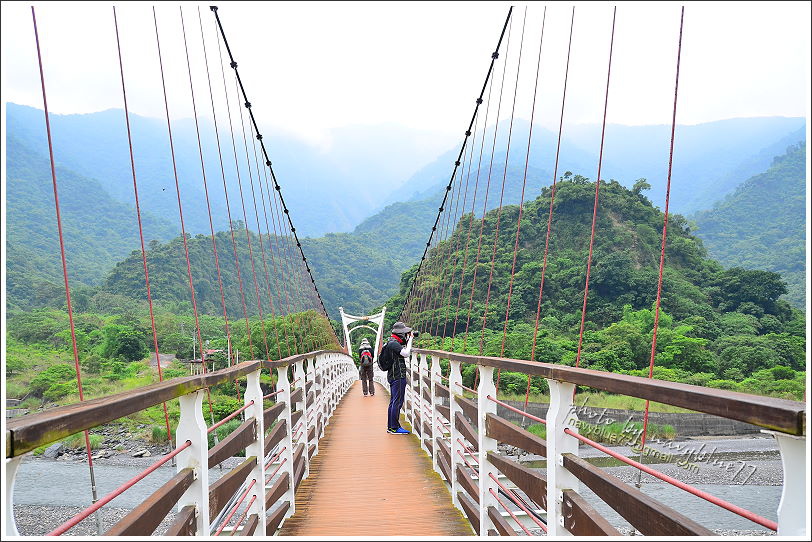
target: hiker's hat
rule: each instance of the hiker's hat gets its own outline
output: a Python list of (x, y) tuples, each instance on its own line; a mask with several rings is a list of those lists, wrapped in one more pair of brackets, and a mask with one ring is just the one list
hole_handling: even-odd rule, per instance
[(413, 330), (402, 322), (399, 321), (394, 324), (392, 329), (392, 333), (402, 335), (400, 334), (405, 334)]

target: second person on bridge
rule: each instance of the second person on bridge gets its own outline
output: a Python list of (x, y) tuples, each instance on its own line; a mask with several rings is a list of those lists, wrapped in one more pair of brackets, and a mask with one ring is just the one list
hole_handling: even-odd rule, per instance
[(367, 338), (363, 338), (359, 347), (359, 354), (360, 364), (359, 371), (363, 389), (363, 396), (374, 396), (375, 392), (373, 377), (374, 373), (373, 366), (373, 350)]
[(412, 329), (401, 322), (396, 322), (393, 326), (391, 336), (379, 355), (379, 364), (381, 369), (387, 371), (387, 379), (389, 383), (391, 396), (388, 409), (387, 432), (391, 434), (409, 434), (410, 432), (400, 426), (400, 411), (404, 403), (408, 372), (405, 360), (409, 358), (411, 353), (411, 343)]

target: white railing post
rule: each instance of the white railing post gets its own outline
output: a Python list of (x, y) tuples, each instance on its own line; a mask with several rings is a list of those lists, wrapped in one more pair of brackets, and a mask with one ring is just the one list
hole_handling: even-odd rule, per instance
[(806, 447), (806, 438), (773, 431), (762, 431), (774, 435), (778, 443), (782, 461), (783, 475), (783, 485), (781, 499), (777, 510), (778, 536), (808, 536), (806, 529), (806, 512), (808, 508), (806, 497), (807, 470)]
[(458, 498), (458, 494), (460, 487), (457, 478), (457, 466), (459, 462), (459, 454), (462, 453), (462, 448), (458, 441), (461, 437), (461, 433), (456, 428), (455, 421), (457, 414), (463, 412), (457, 401), (457, 396), (463, 396), (461, 368), (461, 362), (454, 360), (450, 360), (451, 367), (449, 380), (450, 414), (449, 422), (450, 430), (450, 448), (451, 454), (449, 467), (450, 473), (450, 478), (449, 482), (451, 486), (453, 504), (459, 509), (462, 509)]
[[(416, 399), (413, 385), (414, 371), (418, 365), (416, 353), (412, 352), (407, 363), (407, 369), (406, 390), (404, 390), (404, 401), (408, 396), (409, 402), (409, 409), (407, 409), (407, 418), (412, 428), (412, 432), (415, 432), (416, 418), (415, 419), (416, 403)], [(408, 390), (409, 396), (405, 395)]]
[(549, 536), (561, 536), (570, 534), (564, 527), (564, 518), (562, 507), (564, 489), (579, 490), (579, 481), (574, 475), (564, 468), (563, 461), (563, 454), (568, 453), (578, 456), (578, 440), (563, 432), (567, 428), (577, 433), (577, 417), (573, 403), (575, 385), (567, 382), (547, 379), (550, 391), (550, 404), (546, 418), (547, 468), (547, 523)]
[(294, 381), (298, 381), (298, 385), (302, 390), (302, 399), (296, 402), (295, 406), (296, 410), (302, 412), (301, 418), (301, 422), (303, 429), (304, 438), (298, 441), (304, 443), (304, 451), (303, 455), (304, 463), (304, 468), (303, 479), (308, 477), (309, 473), (309, 456), (308, 452), (309, 444), (306, 399), (306, 377), (304, 369), (304, 359), (297, 361), (294, 365), (294, 370), (293, 377)]
[(256, 497), (246, 516), (256, 514), (260, 520), (252, 536), (265, 536), (265, 485), (264, 420), (263, 397), (260, 381), (261, 365), (257, 370), (247, 375), (247, 383), (244, 395), (244, 405), (252, 404), (244, 411), (246, 420), (253, 417), (256, 424), (256, 439), (245, 448), (246, 457), (256, 456), (257, 464), (249, 475), (248, 480), (256, 480), (249, 493), (246, 497), (246, 502), (250, 502), (251, 498)]
[[(291, 388), (288, 376), (288, 366), (281, 366), (277, 368), (277, 389), (279, 393), (277, 400), (285, 403), (285, 407), (282, 412), (279, 421), (285, 421), (287, 429), (286, 436), (281, 440), (282, 451), (278, 459), (284, 463), (280, 471), (288, 473), (289, 487), (285, 494), (278, 500), (282, 502), (288, 501), (291, 505), (285, 514), (285, 518), (292, 516), (295, 512), (295, 471), (293, 463), (294, 450), (293, 443), (293, 436), (291, 394)], [(261, 521), (265, 521), (264, 517)]]
[(318, 356), (318, 354), (308, 361), (307, 380), (311, 385), (310, 389), (313, 393), (314, 399), (312, 407), (312, 424), (316, 429), (312, 443), (315, 447), (313, 457), (317, 455), (319, 451), (319, 441), (321, 436), (318, 430), (319, 411), (318, 408), (318, 398), (319, 394), (318, 389), (318, 385), (316, 381), (316, 367)]
[(189, 467), (194, 470), (194, 481), (178, 501), (178, 510), (190, 505), (194, 506), (196, 511), (195, 528), (195, 536), (210, 536), (209, 506), (208, 436), (206, 423), (203, 414), (203, 398), (205, 394), (205, 390), (199, 390), (179, 397), (180, 416), (176, 434), (176, 447), (190, 441), (191, 445), (176, 456), (176, 465), (177, 473)]
[(478, 408), (477, 417), (477, 429), (479, 472), (479, 489), (480, 535), (485, 536), (489, 530), (494, 529), (493, 523), (488, 514), (488, 508), (492, 506), (499, 507), (498, 502), (489, 490), (499, 491), (497, 485), (490, 475), (498, 477), (498, 470), (489, 462), (488, 451), (497, 452), (497, 441), (493, 438), (487, 436), (486, 423), (486, 417), (488, 413), (496, 414), (496, 403), (487, 397), (497, 398), (496, 389), (493, 379), (494, 367), (479, 366), (479, 379), (477, 403)]
[(23, 455), (7, 459), (6, 460), (4, 479), (6, 500), (5, 527), (6, 536), (20, 536), (17, 528), (13, 510), (13, 505), (14, 485), (17, 472), (22, 461)]
[(431, 427), (431, 432), (429, 436), (431, 440), (431, 446), (432, 464), (435, 471), (439, 471), (439, 467), (437, 462), (438, 452), (438, 445), (437, 441), (441, 433), (438, 429), (439, 421), (439, 414), (437, 408), (438, 403), (436, 393), (436, 385), (440, 383), (441, 369), (438, 357), (432, 354), (430, 368), (430, 380), (431, 384), (430, 391), (430, 397), (431, 417), (430, 421)]
[(426, 354), (419, 354), (418, 374), (419, 386), (418, 390), (419, 396), (418, 401), (420, 439), (421, 448), (428, 454), (432, 454), (426, 444), (426, 440), (431, 438), (432, 433), (426, 434), (425, 429), (426, 424), (424, 423), (428, 418), (431, 423), (432, 414), (427, 414), (427, 402), (424, 397), (424, 392), (427, 388), (423, 377), (429, 377), (427, 358)]

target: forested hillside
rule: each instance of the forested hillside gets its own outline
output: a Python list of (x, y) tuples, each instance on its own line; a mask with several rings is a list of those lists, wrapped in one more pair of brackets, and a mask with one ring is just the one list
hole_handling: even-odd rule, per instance
[[(7, 177), (5, 198), (7, 214), (7, 300), (9, 308), (29, 309), (64, 303), (64, 286), (54, 207), (53, 189), (48, 157), (26, 147), (12, 134), (7, 134), (6, 169)], [(103, 188), (100, 181), (82, 176), (58, 164), (56, 169), (69, 274), (74, 286), (93, 285), (102, 282), (108, 270), (139, 245), (135, 208), (112, 199)], [(145, 211), (143, 217), (145, 230), (157, 239), (168, 239), (174, 235), (174, 225)]]
[(697, 226), (696, 235), (702, 238), (710, 256), (729, 267), (738, 266), (750, 269), (760, 269), (778, 272), (787, 283), (787, 299), (798, 308), (805, 307), (806, 248), (805, 243), (806, 217), (806, 143), (790, 146), (784, 155), (776, 157), (768, 170), (745, 181), (734, 192), (708, 210), (698, 213), (692, 217)]
[[(657, 354), (658, 377), (733, 389), (760, 389), (764, 392), (802, 396), (805, 351), (804, 315), (779, 298), (787, 289), (779, 274), (762, 270), (726, 269), (708, 257), (701, 241), (692, 234), (684, 216), (670, 215)], [(468, 244), (468, 265), (460, 289), (460, 278), (469, 218), (464, 216), (451, 237), (431, 250), (424, 265), (427, 275), (415, 295), (429, 300), (413, 312), (409, 323), (425, 331), (421, 343), (452, 350), (461, 351), (530, 360), (551, 190), (545, 189), (541, 196), (525, 205), (504, 350), (502, 343), (518, 207), (512, 205), (502, 209), (493, 278), (489, 281), (492, 249), (496, 233), (497, 211), (485, 215), (480, 262), (474, 266), (478, 239), (474, 234)], [(592, 268), (581, 366), (602, 370), (647, 374), (656, 291), (663, 214), (641, 193), (647, 186), (640, 182), (632, 191), (613, 181), (602, 184)], [(595, 186), (582, 176), (566, 174), (557, 191), (535, 356), (538, 361), (573, 364), (576, 357)], [(396, 318), (417, 265), (402, 275), (401, 292), (387, 302)], [(774, 367), (786, 367), (785, 376), (772, 378)], [(477, 273), (472, 302), (469, 306), (475, 268)], [(486, 297), (488, 309), (482, 331)]]
[[(219, 267), (227, 310), (231, 318), (239, 319), (246, 311), (249, 316), (259, 315), (256, 292), (258, 288), (263, 313), (269, 315), (302, 310), (311, 302), (302, 296), (309, 288), (309, 278), (302, 267), (292, 267), (295, 263), (301, 264), (301, 256), (295, 244), (285, 239), (263, 235), (262, 242), (254, 232), (250, 232), (253, 255), (253, 266), (243, 223), (238, 221), (234, 223), (234, 238), (239, 259), (239, 270), (242, 287), (241, 291), (230, 231), (217, 232), (216, 238)], [(186, 313), (192, 310), (183, 239), (178, 237), (164, 243), (150, 242), (147, 253), (150, 271), (152, 297), (169, 311)], [(211, 236), (186, 234), (198, 310), (207, 315), (222, 315), (221, 295)], [(146, 300), (143, 266), (140, 251), (135, 251), (116, 265), (105, 280), (102, 291), (138, 300)]]

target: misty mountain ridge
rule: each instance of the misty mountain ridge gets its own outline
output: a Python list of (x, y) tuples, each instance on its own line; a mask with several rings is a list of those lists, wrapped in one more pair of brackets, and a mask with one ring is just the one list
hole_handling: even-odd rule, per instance
[[(689, 213), (708, 208), (735, 189), (741, 181), (767, 169), (774, 157), (784, 152), (787, 146), (805, 139), (806, 119), (793, 117), (755, 117), (730, 119), (694, 125), (676, 125), (670, 209), (679, 213)], [(668, 168), (671, 125), (633, 126), (610, 124), (606, 127), (601, 174), (603, 180), (615, 179), (630, 188), (638, 178), (646, 178), (652, 186), (648, 196), (656, 206), (663, 206)], [(558, 177), (568, 170), (594, 180), (597, 174), (601, 129), (599, 124), (565, 125), (559, 156)], [(423, 168), (407, 182), (418, 190), (412, 199), (422, 199), (443, 189), (450, 177), (459, 150), (457, 146)], [(552, 184), (558, 133), (534, 124), (530, 149), (529, 167), (550, 173), (545, 185)], [(509, 161), (511, 167), (524, 168), (530, 122), (517, 118), (513, 123)], [(499, 122), (494, 153), (494, 162), (504, 166), (510, 121), (504, 120)], [(487, 170), (493, 144), (493, 131), (490, 127), (486, 134), (481, 166)], [(475, 142), (473, 172), (478, 162), (482, 138), (481, 131), (468, 139)]]

